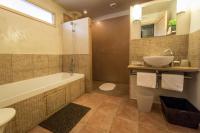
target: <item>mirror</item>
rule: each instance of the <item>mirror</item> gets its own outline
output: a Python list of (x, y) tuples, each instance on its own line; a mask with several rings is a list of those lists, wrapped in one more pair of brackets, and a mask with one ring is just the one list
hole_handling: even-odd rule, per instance
[(141, 28), (141, 38), (159, 36), (163, 36), (176, 33), (176, 0), (163, 0), (161, 1), (153, 1), (142, 4), (141, 5), (142, 9)]
[(154, 37), (163, 36), (175, 34), (176, 35), (184, 35), (189, 34), (190, 30), (191, 22), (191, 12), (192, 8), (190, 7), (191, 5), (191, 0), (152, 0), (152, 1), (140, 4), (136, 4), (132, 6), (131, 5), (130, 12), (131, 32), (131, 40), (136, 39), (151, 37)]

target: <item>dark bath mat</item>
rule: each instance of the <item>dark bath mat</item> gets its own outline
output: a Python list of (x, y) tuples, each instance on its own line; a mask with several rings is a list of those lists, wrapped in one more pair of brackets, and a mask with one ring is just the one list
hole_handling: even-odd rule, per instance
[(72, 103), (70, 103), (70, 104), (66, 106), (59, 111), (54, 114), (51, 116), (46, 120), (41, 123), (40, 126), (49, 130), (53, 132), (54, 133), (66, 133), (70, 132), (70, 131), (81, 119), (90, 109), (90, 108), (76, 104)]

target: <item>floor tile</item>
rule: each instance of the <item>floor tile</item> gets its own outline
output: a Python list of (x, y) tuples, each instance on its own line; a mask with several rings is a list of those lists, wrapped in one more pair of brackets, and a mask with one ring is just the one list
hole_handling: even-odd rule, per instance
[(108, 131), (102, 129), (96, 128), (89, 126), (85, 126), (82, 130), (77, 133), (108, 133)]
[(156, 127), (156, 125), (151, 125), (139, 124), (138, 133), (170, 133), (167, 128), (165, 129), (161, 129)]
[(27, 133), (54, 133), (50, 131), (39, 126), (38, 126), (34, 128), (30, 131)]
[(108, 115), (103, 112), (99, 111), (96, 112), (92, 115), (88, 121), (87, 125), (92, 126), (90, 127), (101, 129), (108, 130), (112, 127), (111, 126), (113, 119), (113, 117)]
[(123, 102), (119, 108), (118, 112), (117, 113), (117, 117), (120, 117), (121, 119), (125, 119), (133, 121), (138, 121), (139, 119), (139, 117), (136, 103), (135, 103), (131, 101), (127, 101)]
[(119, 106), (113, 103), (107, 102), (103, 102), (97, 109), (97, 111), (99, 111), (106, 114), (108, 116), (115, 115), (115, 114), (117, 111), (119, 107)]
[(119, 118), (115, 118), (112, 125), (110, 133), (137, 133), (138, 131), (138, 122), (135, 122)]
[(156, 124), (156, 127), (162, 130), (163, 129), (167, 129), (167, 123), (164, 118), (162, 114), (159, 112), (151, 111), (153, 112), (147, 113), (139, 112), (139, 123), (140, 123), (150, 126), (155, 126)]
[(124, 98), (121, 97), (109, 96), (106, 101), (107, 102), (108, 102), (119, 105), (123, 102)]
[(200, 128), (198, 129), (189, 129), (189, 133), (200, 133)]
[(91, 109), (80, 121), (82, 123), (87, 123), (90, 118), (95, 112), (96, 110), (95, 109)]
[(69, 132), (72, 133), (78, 133), (83, 129), (86, 124), (84, 123), (79, 123)]
[[(135, 100), (131, 100), (126, 97), (119, 97), (101, 94), (95, 92), (91, 92), (93, 93), (88, 93), (80, 97), (73, 102), (85, 106), (92, 108), (79, 122), (71, 131), (70, 133), (200, 133), (200, 129), (198, 130), (191, 129), (183, 127), (170, 124), (164, 118), (161, 110), (160, 105), (153, 106), (152, 112), (148, 113), (139, 112), (137, 108), (137, 103)], [(37, 126), (28, 133), (53, 133), (39, 126), (38, 126)]]
[(168, 126), (168, 130), (172, 133), (189, 133), (189, 128), (181, 127), (183, 126), (173, 125), (168, 123), (167, 126)]

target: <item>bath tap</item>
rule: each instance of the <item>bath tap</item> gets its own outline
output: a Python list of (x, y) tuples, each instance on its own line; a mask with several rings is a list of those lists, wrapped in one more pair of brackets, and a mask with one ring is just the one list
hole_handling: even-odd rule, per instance
[(75, 66), (74, 59), (74, 57), (72, 57), (69, 68), (70, 74), (71, 75), (73, 75)]

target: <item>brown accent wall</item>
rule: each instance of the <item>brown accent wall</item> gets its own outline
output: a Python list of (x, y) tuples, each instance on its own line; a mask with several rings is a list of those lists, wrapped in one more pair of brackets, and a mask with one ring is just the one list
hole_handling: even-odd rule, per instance
[(121, 83), (128, 83), (128, 72), (127, 65), (128, 67), (129, 49), (130, 27), (129, 20), (129, 16), (121, 16), (123, 17), (114, 18), (107, 20), (102, 21), (98, 23), (93, 23), (92, 28), (93, 50), (93, 80), (99, 81), (103, 81)]

